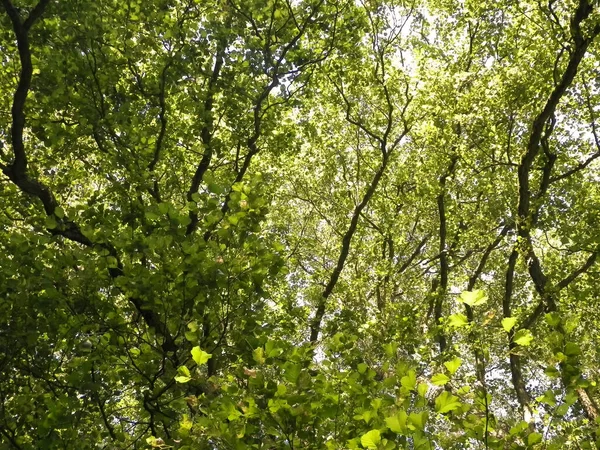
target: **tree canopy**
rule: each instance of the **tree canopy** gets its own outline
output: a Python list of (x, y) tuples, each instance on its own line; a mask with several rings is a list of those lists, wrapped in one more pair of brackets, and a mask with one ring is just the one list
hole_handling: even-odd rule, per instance
[(0, 0), (0, 447), (8, 449), (583, 449), (600, 448), (599, 262), (600, 240), (600, 5), (597, 0), (107, 0)]

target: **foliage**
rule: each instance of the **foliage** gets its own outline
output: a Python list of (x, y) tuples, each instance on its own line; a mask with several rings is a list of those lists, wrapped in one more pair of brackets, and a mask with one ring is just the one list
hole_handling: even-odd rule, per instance
[(156, 0), (100, 1), (0, 0), (0, 252), (0, 447), (19, 449), (100, 448), (261, 449), (563, 449), (600, 447), (597, 336), (600, 194), (599, 67), (600, 10), (596, 1), (318, 0)]

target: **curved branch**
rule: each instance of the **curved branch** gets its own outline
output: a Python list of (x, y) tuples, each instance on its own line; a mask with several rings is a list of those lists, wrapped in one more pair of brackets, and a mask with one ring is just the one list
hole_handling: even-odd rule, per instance
[[(48, 230), (51, 234), (63, 236), (67, 239), (88, 247), (97, 247), (106, 251), (117, 260), (116, 267), (107, 269), (111, 278), (115, 279), (123, 275), (123, 266), (115, 247), (109, 242), (95, 243), (83, 234), (78, 224), (64, 216), (64, 213), (57, 214), (58, 203), (50, 188), (40, 181), (28, 175), (27, 170), (27, 157), (23, 140), (23, 132), (25, 124), (25, 118), (24, 107), (30, 87), (33, 70), (32, 65), (31, 51), (27, 33), (29, 29), (42, 14), (49, 0), (41, 0), (31, 12), (26, 21), (22, 25), (17, 11), (9, 0), (1, 0), (13, 24), (21, 65), (21, 69), (18, 85), (14, 96), (12, 110), (11, 141), (15, 160), (7, 166), (2, 167), (3, 173), (24, 193), (39, 199), (42, 203), (46, 214), (55, 218), (57, 223), (56, 227)], [(129, 300), (144, 319), (147, 325), (153, 329), (165, 339), (163, 346), (164, 351), (175, 351), (176, 347), (173, 339), (162, 324), (158, 314), (146, 308), (143, 301), (138, 298), (129, 298)]]
[(336, 265), (322, 294), (313, 320), (310, 326), (310, 342), (314, 343), (318, 340), (318, 336), (320, 332), (322, 320), (326, 309), (327, 300), (333, 291), (337, 283), (343, 269), (350, 250), (351, 241), (356, 231), (361, 212), (367, 205), (374, 193), (386, 169), (389, 159), (389, 155), (385, 155), (379, 168), (375, 174), (368, 188), (361, 201), (355, 208), (351, 218), (350, 224), (342, 240), (342, 247)]
[[(197, 167), (191, 182), (187, 195), (187, 201), (193, 201), (192, 195), (197, 193), (203, 178), (210, 165), (213, 154), (212, 140), (213, 122), (212, 113), (217, 82), (224, 63), (225, 52), (227, 44), (225, 39), (221, 39), (218, 46), (212, 73), (209, 80), (205, 102), (203, 111), (206, 117), (204, 124), (201, 130), (201, 138), (204, 148), (202, 159)], [(198, 224), (198, 214), (191, 210), (189, 214), (191, 221), (186, 231), (188, 235), (194, 232)]]

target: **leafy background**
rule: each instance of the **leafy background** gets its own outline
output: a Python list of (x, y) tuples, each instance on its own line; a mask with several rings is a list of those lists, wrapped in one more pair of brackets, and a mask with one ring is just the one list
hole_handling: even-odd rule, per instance
[(585, 0), (557, 2), (514, 1), (286, 0), (20, 1), (2, 0), (0, 10), (0, 197), (0, 446), (9, 449), (101, 448), (274, 449), (596, 448), (598, 443), (598, 299), (599, 139), (600, 87), (598, 83), (600, 18), (597, 2)]

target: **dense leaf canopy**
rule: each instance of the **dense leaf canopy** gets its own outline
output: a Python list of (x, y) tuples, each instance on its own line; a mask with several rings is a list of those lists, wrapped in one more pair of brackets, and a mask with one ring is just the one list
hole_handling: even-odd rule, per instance
[(600, 6), (596, 0), (96, 0), (0, 0), (0, 449), (253, 449), (582, 449), (600, 446), (599, 375), (600, 235)]

